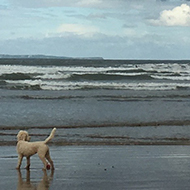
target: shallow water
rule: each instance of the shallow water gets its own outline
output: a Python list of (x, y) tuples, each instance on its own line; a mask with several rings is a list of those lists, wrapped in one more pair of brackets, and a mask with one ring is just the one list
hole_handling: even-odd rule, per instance
[[(11, 127), (16, 126), (24, 126), (28, 127), (37, 126), (66, 126), (70, 125), (85, 126), (89, 125), (90, 126), (107, 124), (108, 125), (128, 125), (132, 123), (141, 124), (139, 123), (156, 122), (168, 122), (185, 121), (189, 121), (190, 103), (187, 90), (184, 94), (185, 97), (174, 97), (166, 97), (173, 95), (169, 92), (156, 92), (146, 92), (116, 91), (81, 91), (60, 91), (56, 92), (36, 91), (20, 91), (14, 92), (7, 90), (9, 91), (2, 91), (2, 98), (0, 98), (0, 114), (1, 126), (7, 126)], [(142, 97), (147, 95), (149, 97)]]

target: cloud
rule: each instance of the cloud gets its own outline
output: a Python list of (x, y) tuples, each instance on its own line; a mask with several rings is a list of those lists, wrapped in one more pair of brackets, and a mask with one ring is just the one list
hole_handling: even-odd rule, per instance
[(75, 35), (80, 35), (84, 37), (90, 37), (94, 34), (99, 32), (99, 29), (98, 28), (93, 26), (89, 26), (78, 24), (63, 24), (59, 26), (56, 32), (61, 36), (65, 34), (71, 33)]
[(100, 5), (102, 4), (102, 1), (100, 0), (82, 0), (78, 2), (77, 5), (84, 7), (88, 7), (91, 6), (89, 7)]
[[(39, 40), (33, 38), (29, 39), (24, 38), (8, 40), (4, 41), (0, 40), (0, 45), (1, 53), (10, 54), (35, 54), (58, 55), (76, 57), (102, 57), (106, 58), (143, 59), (180, 59), (178, 58), (189, 59), (190, 57), (189, 53), (190, 43), (179, 43), (173, 44), (173, 42), (165, 44), (165, 39), (162, 44), (159, 36), (152, 36), (151, 39), (147, 36), (144, 36), (143, 40), (135, 39), (132, 44), (130, 39), (117, 36), (106, 36), (100, 33), (99, 36), (95, 38), (79, 38), (81, 37), (76, 35), (74, 36), (50, 37)], [(155, 42), (155, 38), (157, 38), (157, 43)]]
[(107, 18), (105, 14), (96, 13), (92, 13), (88, 15), (87, 18), (90, 19), (106, 19)]
[[(11, 4), (25, 7), (30, 8), (48, 7), (100, 7), (104, 7), (110, 4), (108, 0), (101, 1), (103, 0), (68, 0), (70, 1), (62, 0), (31, 0), (33, 1), (20, 0), (14, 1), (16, 0), (8, 0)], [(115, 1), (117, 2), (119, 0)]]
[(160, 15), (159, 19), (154, 20), (150, 20), (151, 23), (155, 25), (173, 26), (190, 26), (190, 6), (187, 5), (187, 4), (183, 4), (180, 6), (178, 6), (171, 10), (165, 10), (160, 13)]
[[(118, 7), (121, 8), (129, 8), (131, 5), (136, 4), (134, 5), (139, 5), (139, 1), (141, 4), (141, 0), (110, 0), (112, 1), (108, 0), (28, 0), (30, 1), (22, 0), (5, 0), (8, 1), (11, 5), (15, 6), (15, 5), (23, 7), (32, 8), (36, 8), (55, 7), (75, 7), (94, 8), (98, 8), (103, 9), (110, 8), (114, 8), (114, 9)], [(143, 2), (150, 2), (150, 0), (143, 0)]]
[[(78, 35), (72, 35), (56, 37), (50, 37), (39, 40), (31, 38), (31, 39), (22, 38), (18, 39), (2, 41), (0, 39), (0, 49), (4, 46), (2, 53), (13, 54), (40, 54), (57, 55), (77, 57), (91, 57), (95, 56), (99, 57), (122, 57), (117, 54), (120, 54), (126, 56), (126, 47), (125, 47), (128, 43), (127, 39), (120, 38), (119, 36), (111, 37), (106, 36), (102, 34), (95, 34), (99, 36), (91, 38), (82, 38)], [(121, 53), (121, 48), (124, 44), (124, 51), (125, 53)]]

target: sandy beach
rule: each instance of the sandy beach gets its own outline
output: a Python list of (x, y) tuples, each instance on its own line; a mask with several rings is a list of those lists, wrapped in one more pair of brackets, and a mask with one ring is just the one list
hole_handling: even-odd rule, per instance
[(29, 172), (24, 169), (25, 164), (25, 160), (23, 160), (22, 170), (18, 171), (15, 168), (17, 161), (17, 156), (15, 146), (0, 146), (0, 165), (1, 163), (0, 179), (1, 189), (17, 190), (36, 189), (42, 190), (79, 189), (83, 190), (88, 189), (92, 190), (99, 189), (105, 190), (116, 189), (151, 189), (174, 190), (189, 189), (190, 185), (189, 176), (190, 176), (189, 163), (190, 155), (188, 146), (51, 146), (50, 148), (52, 157), (54, 161), (56, 170), (52, 173), (51, 170), (43, 173), (41, 162), (36, 155), (31, 158), (31, 168)]

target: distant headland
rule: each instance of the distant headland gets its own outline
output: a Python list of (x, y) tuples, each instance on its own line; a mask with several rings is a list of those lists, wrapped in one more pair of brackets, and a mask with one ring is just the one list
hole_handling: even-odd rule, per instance
[(103, 60), (103, 58), (101, 57), (73, 57), (59, 56), (45, 55), (41, 54), (27, 55), (18, 55), (4, 54), (0, 54), (0, 59), (10, 59), (8, 58), (13, 59), (88, 59), (99, 60)]

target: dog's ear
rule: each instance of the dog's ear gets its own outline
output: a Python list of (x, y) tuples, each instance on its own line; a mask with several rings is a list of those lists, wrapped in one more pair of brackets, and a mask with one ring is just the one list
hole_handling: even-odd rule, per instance
[(28, 137), (29, 137), (27, 132), (25, 131), (21, 131), (23, 130), (19, 131), (19, 132), (17, 136), (17, 141), (24, 140), (24, 141), (28, 141)]
[(27, 135), (27, 137), (26, 141), (30, 141), (31, 137), (32, 136)]

